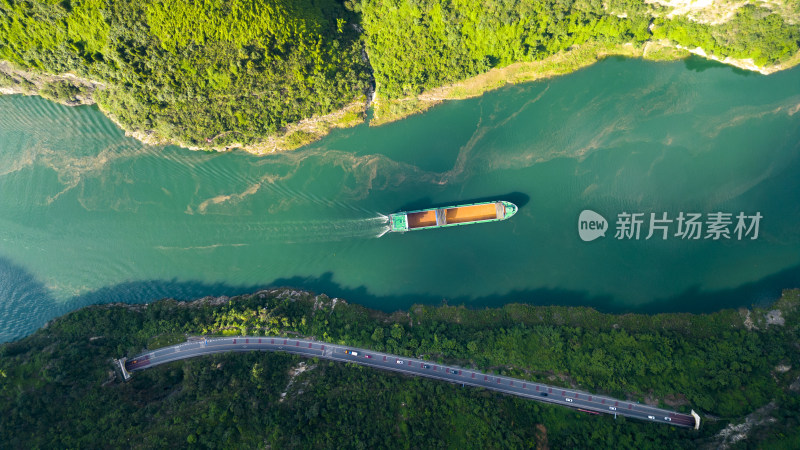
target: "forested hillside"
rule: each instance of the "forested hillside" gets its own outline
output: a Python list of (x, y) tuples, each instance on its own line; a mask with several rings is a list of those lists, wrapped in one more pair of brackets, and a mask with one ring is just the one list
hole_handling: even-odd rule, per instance
[[(739, 447), (796, 448), (800, 440), (800, 352), (797, 347), (800, 315), (800, 291), (787, 291), (772, 310), (727, 310), (709, 314), (609, 315), (588, 308), (544, 307), (514, 304), (495, 309), (472, 310), (461, 307), (414, 306), (411, 310), (388, 314), (320, 296), (286, 290), (273, 290), (220, 302), (215, 299), (186, 304), (165, 300), (148, 305), (86, 307), (56, 320), (27, 338), (0, 346), (0, 438), (3, 448), (84, 448), (88, 447), (181, 448), (373, 448), (394, 447), (427, 448), (601, 447), (610, 448), (717, 448), (725, 439), (720, 431), (748, 420), (750, 424), (729, 435), (745, 433)], [(351, 365), (275, 353), (234, 353), (184, 360), (138, 372), (126, 383), (116, 373), (111, 359), (183, 341), (186, 334), (302, 336), (421, 357), (557, 385), (570, 386), (681, 410), (695, 409), (704, 417), (700, 431), (592, 414), (473, 388)]]
[(501, 1), (473, 2), (466, 0), (433, 0), (418, 2), (407, 2), (400, 0), (365, 0), (362, 7), (368, 46), (379, 92), (389, 97), (412, 94), (485, 71), (493, 67), (506, 65), (513, 62), (540, 59), (593, 38), (617, 42), (642, 41), (649, 38), (647, 18), (623, 19), (605, 13), (601, 1)]
[[(580, 67), (609, 52), (643, 56), (644, 50), (621, 52), (622, 45), (634, 50), (655, 41), (668, 46), (700, 47), (713, 57), (752, 60), (754, 67), (799, 60), (800, 26), (794, 0), (779, 0), (759, 6), (734, 4), (720, 6), (724, 17), (714, 24), (685, 15), (671, 15), (672, 8), (639, 0), (345, 0), (26, 0), (0, 0), (0, 57), (24, 69), (54, 73), (72, 72), (98, 82), (93, 96), (103, 109), (129, 130), (147, 133), (151, 142), (170, 140), (201, 147), (224, 147), (235, 143), (248, 145), (287, 131), (286, 124), (336, 111), (356, 101), (366, 102), (374, 78), (379, 100), (396, 100), (517, 62), (541, 61), (567, 50), (581, 48), (564, 67)], [(63, 79), (42, 87), (16, 90), (22, 92), (42, 92), (46, 97), (66, 102), (83, 93), (82, 86)], [(298, 129), (295, 138), (275, 147), (293, 148), (327, 131)], [(331, 126), (357, 123), (358, 107), (326, 120)], [(0, 88), (32, 83), (0, 72)], [(400, 117), (416, 109), (413, 101), (397, 106)]]
[(362, 10), (367, 42), (379, 92), (389, 98), (410, 95), (515, 62), (540, 60), (563, 50), (589, 42), (641, 44), (652, 39), (669, 39), (684, 46), (703, 47), (705, 51), (722, 57), (753, 58), (758, 66), (784, 61), (797, 53), (800, 42), (800, 25), (787, 23), (781, 16), (767, 9), (748, 6), (738, 9), (732, 19), (720, 25), (711, 25), (694, 22), (681, 16), (670, 19), (666, 18), (667, 8), (646, 4), (641, 0), (545, 0), (533, 2), (521, 0), (489, 0), (478, 2), (463, 0), (426, 0), (415, 2), (400, 0), (364, 0), (357, 8)]
[(231, 142), (248, 143), (282, 129), (288, 123), (316, 114), (329, 113), (362, 96), (369, 78), (356, 26), (360, 18), (333, 0), (70, 0), (36, 0), (28, 1), (0, 0), (0, 58), (26, 68), (58, 73), (69, 71), (104, 83), (107, 88), (96, 92), (96, 101), (128, 129), (153, 131), (156, 138), (170, 138), (197, 145), (224, 145)]

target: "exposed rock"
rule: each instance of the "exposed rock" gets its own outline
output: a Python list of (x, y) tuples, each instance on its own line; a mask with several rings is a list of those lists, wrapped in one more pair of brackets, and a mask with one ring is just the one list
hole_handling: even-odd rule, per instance
[(650, 394), (646, 395), (643, 400), (644, 404), (651, 406), (657, 407), (658, 405), (658, 400), (653, 397), (651, 392)]
[(673, 9), (665, 17), (672, 18), (676, 16), (685, 16), (690, 20), (695, 22), (716, 25), (724, 23), (731, 19), (735, 14), (738, 8), (748, 3), (747, 1), (736, 2), (708, 0), (645, 0), (645, 3), (656, 4)]
[[(95, 103), (93, 96), (94, 91), (105, 87), (103, 82), (83, 78), (71, 73), (57, 75), (37, 72), (18, 68), (8, 61), (0, 61), (0, 94), (40, 95), (51, 100), (69, 106), (86, 105)], [(64, 97), (54, 95), (59, 87), (63, 87)]]
[(669, 405), (669, 406), (674, 408), (679, 406), (688, 405), (690, 404), (683, 394), (676, 394), (670, 395), (665, 396), (663, 400), (665, 404)]
[(782, 316), (781, 310), (776, 309), (775, 310), (771, 310), (765, 315), (767, 326), (772, 325), (781, 325), (781, 326), (785, 324), (785, 320)]
[(758, 67), (752, 58), (744, 59), (738, 59), (729, 57), (721, 58), (716, 55), (706, 53), (704, 49), (700, 47), (691, 48), (680, 45), (676, 45), (676, 48), (685, 50), (702, 57), (740, 68), (746, 70), (758, 72), (765, 75), (768, 75), (781, 70), (780, 66), (764, 67)]
[(718, 446), (721, 449), (726, 449), (740, 441), (746, 439), (751, 428), (766, 423), (771, 423), (776, 421), (774, 417), (769, 417), (770, 412), (776, 408), (775, 402), (771, 402), (748, 415), (743, 423), (737, 424), (730, 424), (716, 435)]
[[(307, 366), (305, 362), (299, 362), (298, 365), (292, 368), (289, 373), (290, 374), (290, 378), (288, 383), (284, 390), (280, 395), (279, 402), (283, 402), (289, 390), (294, 382), (295, 378), (307, 370), (312, 370), (317, 366)], [(302, 393), (301, 389), (298, 394)]]
[(537, 424), (535, 427), (537, 432), (537, 436), (539, 439), (536, 444), (537, 450), (548, 450), (549, 446), (547, 432), (547, 428), (542, 424)]
[(117, 376), (115, 370), (111, 370), (107, 371), (107, 379), (100, 385), (103, 387), (107, 386), (115, 382), (117, 378)]
[(754, 329), (758, 329), (754, 324), (751, 317), (751, 312), (750, 310), (746, 310), (746, 316), (744, 321), (744, 325), (747, 330), (751, 331)]

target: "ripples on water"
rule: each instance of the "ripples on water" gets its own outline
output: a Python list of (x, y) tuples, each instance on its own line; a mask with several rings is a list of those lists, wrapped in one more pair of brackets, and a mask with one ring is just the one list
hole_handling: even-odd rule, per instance
[[(800, 263), (799, 201), (800, 70), (768, 76), (741, 77), (727, 69), (689, 72), (682, 65), (609, 60), (567, 76), (539, 83), (510, 86), (477, 99), (448, 103), (395, 124), (335, 131), (328, 138), (297, 151), (257, 158), (246, 154), (193, 152), (174, 147), (147, 147), (128, 137), (93, 107), (67, 108), (38, 98), (0, 97), (0, 259), (0, 341), (23, 335), (51, 317), (89, 303), (150, 301), (163, 297), (189, 298), (247, 292), (275, 283), (310, 288), (390, 311), (417, 302), (439, 303), (443, 299), (480, 306), (514, 301), (594, 305), (609, 310), (704, 310), (759, 301), (794, 283)], [(578, 241), (574, 228), (577, 215), (584, 208), (596, 209), (611, 219), (617, 212), (760, 210), (766, 217), (761, 239), (754, 243), (618, 242), (608, 239), (587, 245)], [(386, 236), (385, 213), (503, 196), (517, 192), (530, 200), (510, 222)]]
[(0, 258), (0, 342), (6, 342), (25, 335), (33, 331), (44, 324), (49, 319), (65, 312), (64, 308), (60, 308), (49, 298), (47, 290), (23, 269), (15, 265), (4, 258)]

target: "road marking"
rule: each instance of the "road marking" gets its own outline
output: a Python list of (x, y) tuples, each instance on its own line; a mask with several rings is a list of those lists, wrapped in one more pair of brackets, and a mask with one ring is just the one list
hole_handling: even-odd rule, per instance
[[(160, 349), (134, 358), (135, 363), (127, 362), (131, 370), (139, 370), (193, 356), (240, 349), (249, 350), (279, 350), (306, 356), (320, 355), (332, 360), (346, 362), (354, 362), (364, 365), (387, 369), (408, 374), (426, 376), (451, 382), (456, 381), (450, 376), (438, 375), (432, 376), (432, 371), (423, 370), (428, 361), (404, 359), (391, 355), (382, 355), (378, 352), (369, 352), (363, 349), (356, 350), (364, 353), (365, 357), (368, 353), (383, 356), (383, 363), (387, 363), (388, 358), (394, 357), (396, 362), (403, 362), (405, 365), (395, 364), (380, 365), (377, 360), (373, 362), (360, 358), (351, 358), (336, 356), (344, 349), (331, 344), (327, 345), (304, 339), (295, 340), (294, 348), (285, 348), (279, 345), (274, 348), (248, 348), (249, 338), (242, 342), (240, 338), (205, 338), (202, 340), (190, 341), (167, 348)], [(490, 377), (480, 372), (469, 371), (472, 386), (485, 386), (494, 390), (553, 403), (574, 403), (574, 399), (582, 399), (589, 402), (597, 402), (592, 395), (587, 394), (582, 398), (580, 392), (571, 391), (568, 396), (566, 390), (561, 390), (562, 401), (554, 397), (543, 399), (521, 392), (528, 384), (522, 380), (504, 379), (499, 376)], [(601, 397), (599, 403), (609, 405), (607, 410), (618, 414), (618, 407), (622, 406), (625, 412), (620, 414), (639, 419), (648, 414), (654, 417), (657, 422), (689, 427), (695, 423), (695, 418), (658, 408), (640, 407), (634, 408), (634, 404), (607, 399)], [(447, 375), (462, 376), (464, 371), (443, 366), (433, 365), (434, 370), (438, 372), (440, 366)], [(534, 385), (537, 392), (544, 391), (543, 387), (553, 394), (554, 387)], [(484, 385), (477, 381), (477, 374), (484, 375)], [(259, 344), (266, 344), (266, 339), (256, 338)], [(270, 344), (275, 346), (275, 339), (270, 337)], [(288, 344), (289, 339), (283, 339), (283, 344)], [(300, 346), (301, 341), (309, 346)], [(419, 363), (419, 368), (415, 367), (413, 363)], [(208, 348), (209, 341), (214, 348)], [(497, 383), (489, 383), (495, 379)]]

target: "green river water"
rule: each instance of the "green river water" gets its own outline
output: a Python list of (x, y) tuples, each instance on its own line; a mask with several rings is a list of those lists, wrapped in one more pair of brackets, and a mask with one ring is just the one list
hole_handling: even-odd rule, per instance
[[(392, 124), (333, 131), (329, 137), (294, 152), (259, 158), (242, 153), (213, 154), (172, 147), (149, 147), (130, 139), (94, 107), (64, 107), (36, 97), (0, 96), (0, 342), (26, 335), (50, 318), (87, 304), (112, 301), (145, 302), (167, 297), (183, 299), (250, 292), (272, 285), (308, 289), (389, 311), (419, 303), (493, 306), (511, 302), (593, 306), (605, 311), (704, 311), (766, 302), (778, 297), (781, 289), (800, 285), (800, 67), (765, 77), (697, 59), (667, 63), (611, 58), (564, 77), (504, 88), (470, 100), (446, 102), (425, 113)], [(758, 239), (680, 239), (673, 222), (669, 239), (647, 238), (647, 219), (639, 240), (613, 237), (618, 213), (667, 213), (673, 220), (680, 212), (761, 214)], [(385, 234), (384, 215), (396, 211), (471, 202), (484, 199), (507, 199), (521, 206), (509, 221), (438, 230)], [(604, 215), (612, 229), (602, 238), (586, 243), (578, 236), (578, 215), (586, 208)]]

